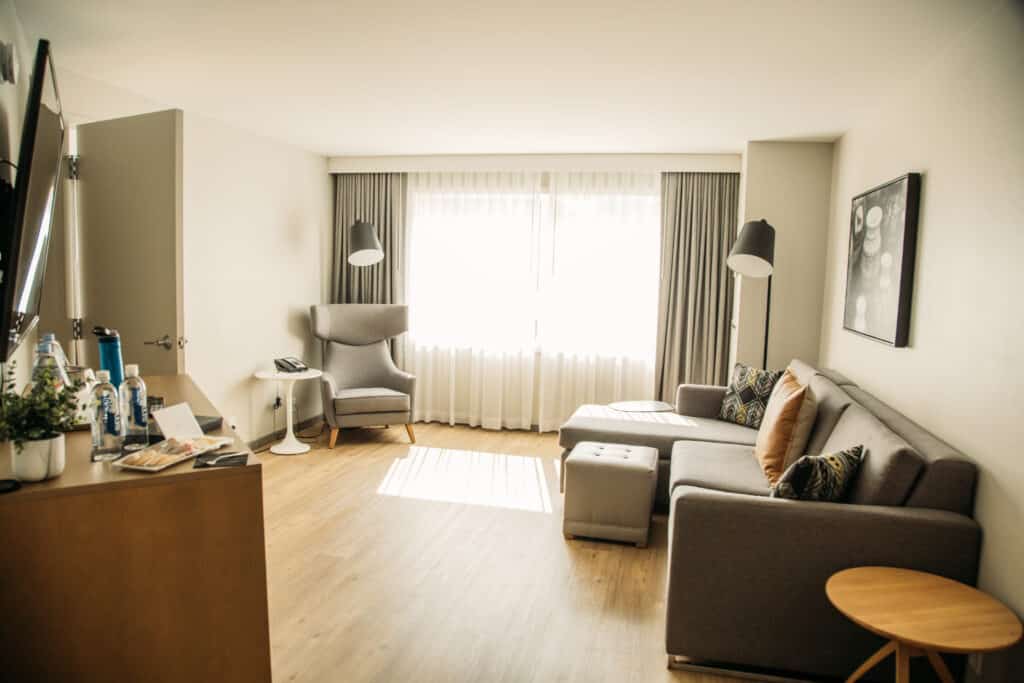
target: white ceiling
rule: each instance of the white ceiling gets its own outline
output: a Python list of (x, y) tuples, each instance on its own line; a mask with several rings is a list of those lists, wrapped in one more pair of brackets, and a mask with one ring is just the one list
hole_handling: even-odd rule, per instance
[(738, 152), (751, 139), (834, 139), (860, 117), (884, 108), (889, 95), (909, 82), (998, 1), (930, 0), (666, 0), (662, 2), (497, 2), (448, 0), (380, 2), (225, 0), (17, 0), (17, 11), (28, 33), (51, 39), (59, 76), (62, 68), (172, 106), (206, 115), (328, 155), (538, 153)]

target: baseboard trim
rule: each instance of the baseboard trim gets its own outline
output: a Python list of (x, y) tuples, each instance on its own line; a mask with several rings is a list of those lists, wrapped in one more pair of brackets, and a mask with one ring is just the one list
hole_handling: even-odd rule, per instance
[[(817, 678), (795, 678), (790, 674), (779, 672), (740, 667), (736, 665), (722, 663), (693, 660), (684, 657), (668, 655), (668, 666), (669, 670), (675, 670), (730, 677), (744, 680), (757, 681), (763, 683), (823, 683), (826, 679)], [(841, 680), (839, 679), (827, 679), (828, 680)]]
[[(248, 447), (255, 451), (283, 438), (286, 432), (286, 427), (276, 431), (256, 438), (248, 442)], [(300, 432), (316, 425), (325, 423), (322, 414), (305, 419), (299, 422), (294, 428), (296, 432)]]

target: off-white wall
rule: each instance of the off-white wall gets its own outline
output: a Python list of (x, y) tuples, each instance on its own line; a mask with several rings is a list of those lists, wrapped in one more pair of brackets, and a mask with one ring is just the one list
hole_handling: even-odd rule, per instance
[[(1023, 283), (1020, 260), (1024, 244), (1024, 9), (1006, 1), (943, 53), (928, 72), (909, 84), (901, 99), (880, 102), (878, 119), (849, 131), (837, 145), (821, 349), (821, 363), (847, 372), (852, 379), (967, 453), (981, 468), (975, 513), (984, 530), (980, 585), (1024, 615), (1024, 413), (1024, 317), (1019, 294)], [(911, 170), (924, 174), (909, 349), (894, 349), (842, 330), (850, 204), (852, 196)]]
[[(272, 368), (272, 358), (291, 355), (306, 359), (314, 368), (319, 365), (319, 347), (313, 344), (308, 321), (308, 306), (322, 301), (330, 251), (332, 191), (325, 158), (186, 112), (184, 122), (184, 273), (186, 369), (225, 416), (236, 420), (242, 438), (254, 439), (275, 431), (274, 414), (271, 408), (276, 386), (251, 378), (254, 371)], [(296, 405), (300, 419), (322, 412), (316, 381), (296, 384)], [(284, 411), (279, 411), (276, 429), (284, 428)]]
[(96, 121), (131, 116), (174, 108), (171, 104), (153, 100), (87, 76), (78, 72), (61, 60), (60, 46), (54, 46), (55, 70), (58, 76), (58, 80), (65, 118), (69, 126)]
[[(827, 231), (831, 198), (833, 144), (817, 142), (765, 142), (748, 142), (744, 153), (740, 211), (741, 223), (763, 218), (775, 227), (776, 235), (768, 358), (769, 368), (783, 368), (794, 357), (813, 363), (817, 362), (820, 338)], [(763, 357), (767, 280), (739, 277), (734, 308), (733, 360), (760, 367)]]

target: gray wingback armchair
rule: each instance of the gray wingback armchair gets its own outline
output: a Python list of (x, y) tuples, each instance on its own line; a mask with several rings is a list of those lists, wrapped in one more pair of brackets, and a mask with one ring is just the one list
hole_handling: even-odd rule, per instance
[(376, 425), (404, 424), (411, 442), (416, 443), (411, 421), (416, 377), (401, 370), (393, 363), (387, 340), (406, 331), (408, 327), (408, 309), (406, 305), (384, 304), (332, 304), (311, 306), (312, 333), (323, 343), (323, 371), (321, 386), (324, 416), (330, 428), (330, 449), (336, 445), (340, 428)]

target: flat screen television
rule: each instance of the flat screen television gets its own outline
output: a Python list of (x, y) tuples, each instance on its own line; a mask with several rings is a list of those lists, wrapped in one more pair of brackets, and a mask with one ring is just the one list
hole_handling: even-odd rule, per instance
[(62, 164), (65, 127), (48, 41), (40, 39), (31, 74), (13, 188), (3, 192), (3, 219), (0, 223), (0, 361), (6, 362), (38, 321), (39, 306)]

